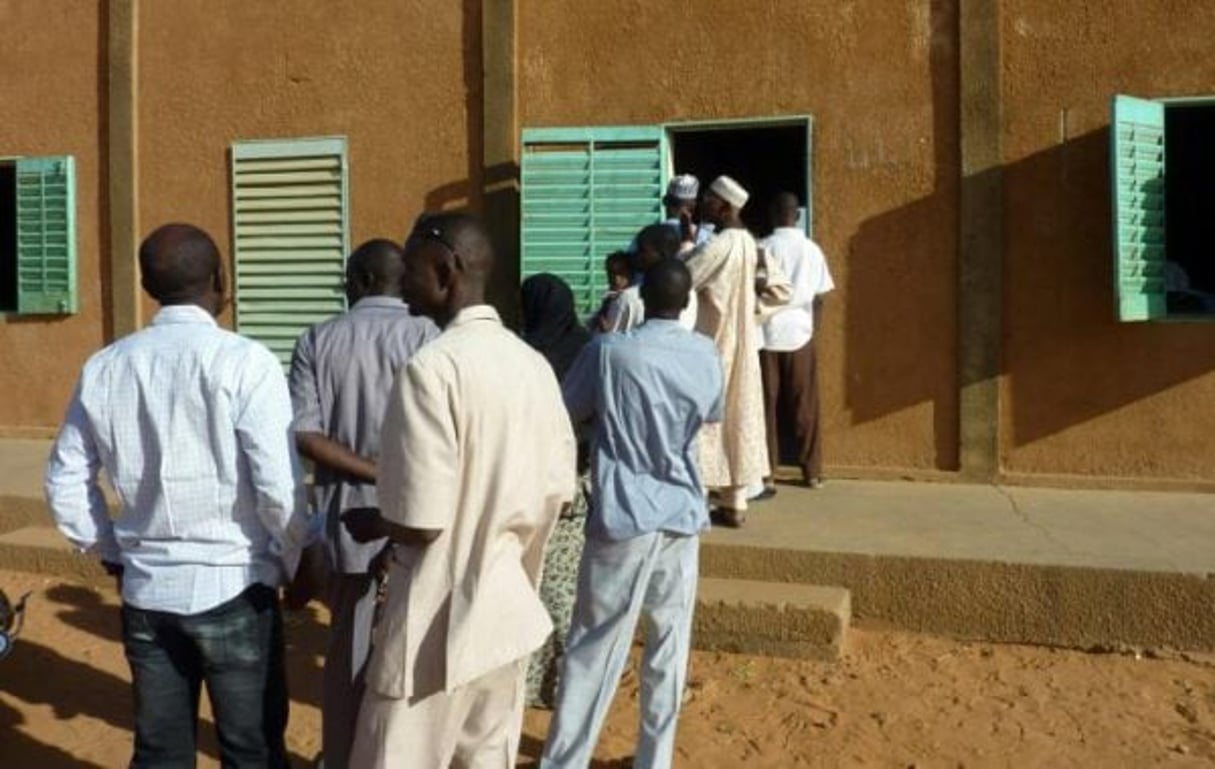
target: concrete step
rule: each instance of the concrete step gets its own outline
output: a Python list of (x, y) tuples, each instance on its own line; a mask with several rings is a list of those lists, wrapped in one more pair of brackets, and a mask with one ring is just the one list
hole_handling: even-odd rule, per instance
[(692, 644), (696, 649), (833, 661), (839, 659), (845, 649), (851, 614), (851, 597), (848, 589), (801, 584), (702, 577), (699, 582)]
[(31, 525), (0, 534), (0, 563), (6, 569), (61, 577), (92, 584), (98, 584), (110, 581), (95, 557), (78, 553), (55, 528), (44, 525)]

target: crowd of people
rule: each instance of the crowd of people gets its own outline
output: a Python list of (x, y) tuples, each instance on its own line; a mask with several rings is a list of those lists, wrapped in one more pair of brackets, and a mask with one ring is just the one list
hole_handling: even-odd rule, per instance
[[(324, 767), (510, 767), (516, 761), (525, 704), (555, 710), (540, 766), (587, 767), (641, 622), (641, 724), (635, 766), (670, 767), (690, 651), (700, 536), (710, 525), (744, 526), (749, 501), (773, 495), (781, 424), (790, 424), (805, 484), (822, 483), (813, 330), (822, 295), (833, 287), (821, 251), (797, 227), (798, 199), (786, 193), (772, 201), (773, 233), (760, 244), (741, 222), (748, 191), (724, 175), (701, 194), (697, 178), (681, 174), (667, 187), (665, 221), (643, 228), (629, 248), (606, 258), (610, 290), (594, 317), (582, 321), (569, 286), (553, 274), (531, 275), (521, 286), (523, 329), (512, 334), (485, 299), (495, 258), (486, 228), (468, 213), (423, 214), (400, 246), (388, 240), (367, 241), (346, 260), (348, 311), (310, 329), (297, 341), (288, 376), (267, 348), (216, 325), (226, 300), (223, 263), (213, 239), (191, 224), (169, 224), (150, 233), (138, 252), (144, 290), (162, 307), (149, 326), (99, 351), (85, 365), (48, 463), (45, 492), (57, 526), (76, 547), (95, 554), (118, 583), (135, 706), (134, 767), (193, 766), (200, 689), (209, 691), (225, 767), (286, 767), (287, 686), (280, 601), (292, 608), (323, 597), (331, 615), (322, 697)], [(99, 485), (104, 472), (122, 507), (112, 518)], [(312, 484), (305, 486), (300, 456), (312, 465)]]

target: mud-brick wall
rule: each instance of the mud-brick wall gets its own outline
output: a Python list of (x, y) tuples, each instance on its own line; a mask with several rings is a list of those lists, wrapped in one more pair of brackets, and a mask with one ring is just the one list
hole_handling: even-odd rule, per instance
[(802, 114), (814, 117), (813, 179), (816, 234), (826, 252), (838, 288), (827, 304), (823, 327), (817, 331), (828, 465), (952, 470), (957, 461), (956, 304), (958, 157), (956, 3), (951, 0), (840, 2), (829, 0), (772, 3), (700, 2), (693, 4), (582, 0), (521, 0), (519, 22), (519, 107), (521, 126), (630, 124)]
[(402, 2), (351, 0), (178, 0), (140, 3), (140, 213), (144, 230), (174, 219), (195, 222), (213, 234), (230, 259), (232, 248), (228, 149), (234, 140), (343, 135), (349, 140), (351, 244), (382, 235), (399, 241), (422, 208), (480, 204), (480, 3), (425, 0)]
[(1115, 321), (1109, 192), (1109, 101), (1114, 93), (1151, 97), (1215, 95), (1215, 8), (1206, 0), (1136, 3), (1105, 0), (1059, 3), (1048, 0), (1005, 0), (1002, 5), (1002, 85), (1005, 167), (1005, 331), (1003, 405), (1003, 460), (1007, 470), (1024, 473), (1063, 473), (1110, 477), (1212, 479), (1215, 457), (1215, 324), (1123, 323)]
[(106, 59), (104, 3), (83, 3), (70, 0), (46, 0), (42, 2), (0, 2), (0, 26), (6, 39), (0, 47), (0, 101), (5, 116), (0, 120), (0, 156), (71, 155), (75, 157), (79, 314), (68, 316), (0, 316), (0, 434), (11, 437), (44, 433), (61, 419), (83, 360), (102, 343), (109, 320), (103, 288), (108, 280), (108, 185), (105, 162), (105, 98), (103, 73)]

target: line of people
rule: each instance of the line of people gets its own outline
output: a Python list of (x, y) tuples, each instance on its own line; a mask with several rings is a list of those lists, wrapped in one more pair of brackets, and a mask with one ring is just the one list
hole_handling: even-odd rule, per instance
[[(168, 225), (152, 233), (139, 250), (143, 287), (163, 307), (148, 328), (105, 348), (86, 363), (48, 463), (46, 492), (56, 524), (77, 547), (95, 553), (118, 580), (123, 599), (123, 642), (132, 671), (136, 710), (133, 766), (193, 765), (198, 697), (204, 682), (212, 701), (225, 766), (286, 766), (287, 699), (278, 586), (293, 606), (324, 592), (332, 617), (324, 677), (322, 738), (325, 766), (513, 766), (525, 702), (557, 707), (542, 766), (587, 766), (639, 617), (647, 617), (638, 766), (669, 766), (688, 656), (697, 567), (697, 535), (708, 526), (707, 487), (717, 487), (719, 521), (741, 526), (749, 486), (770, 475), (771, 418), (765, 411), (758, 320), (798, 299), (799, 276), (773, 247), (764, 260), (738, 217), (748, 194), (724, 176), (707, 191), (700, 210), (716, 231), (693, 226), (690, 213), (639, 233), (636, 264), (642, 278), (615, 297), (617, 323), (632, 333), (590, 336), (577, 320), (568, 286), (548, 275), (523, 283), (523, 339), (509, 332), (484, 299), (495, 256), (483, 225), (465, 213), (422, 216), (401, 248), (374, 240), (354, 251), (347, 264), (348, 312), (308, 331), (297, 343), (288, 382), (268, 350), (215, 325), (225, 294), (220, 254), (209, 236), (190, 225)], [(298, 454), (313, 461), (315, 516), (305, 503)], [(112, 521), (98, 485), (103, 470), (117, 493), (122, 509)], [(802, 361), (777, 357), (771, 365), (777, 383)], [(803, 324), (783, 335), (785, 345), (800, 339)]]

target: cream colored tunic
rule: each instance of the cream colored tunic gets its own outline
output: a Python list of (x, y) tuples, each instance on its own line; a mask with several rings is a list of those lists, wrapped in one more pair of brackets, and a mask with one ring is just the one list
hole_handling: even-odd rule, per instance
[(699, 441), (701, 467), (706, 487), (741, 487), (761, 481), (768, 471), (762, 382), (758, 354), (758, 333), (755, 284), (758, 249), (753, 238), (744, 228), (730, 228), (720, 232), (687, 255), (687, 263), (698, 298), (697, 331), (713, 338), (722, 359), (725, 386), (723, 421), (702, 426)]
[(503, 327), (495, 310), (483, 305), (463, 310), (437, 339), (419, 351), (397, 377), (383, 427), (378, 494), (385, 518), (408, 527), (443, 531), (437, 539), (423, 548), (398, 547), (367, 673), (368, 697), (407, 698), (411, 703), (437, 692), (450, 692), (527, 655), (543, 643), (552, 629), (549, 616), (538, 596), (544, 548), (562, 508), (572, 500), (575, 483), (575, 439), (556, 379), (547, 361)]

